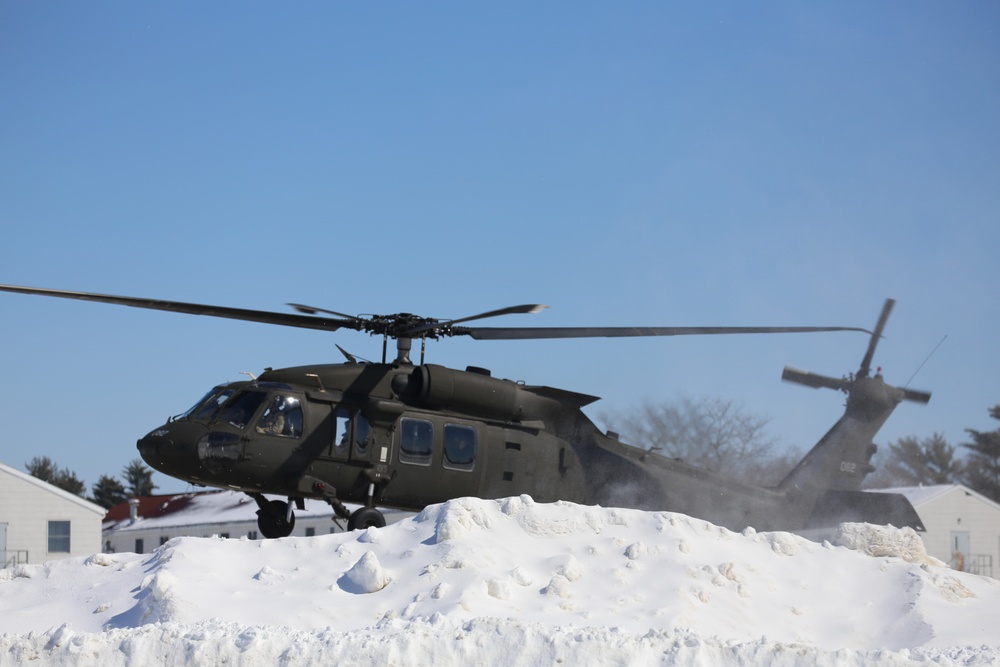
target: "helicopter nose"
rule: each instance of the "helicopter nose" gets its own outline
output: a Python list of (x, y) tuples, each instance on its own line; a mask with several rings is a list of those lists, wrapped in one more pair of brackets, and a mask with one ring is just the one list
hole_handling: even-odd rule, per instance
[(137, 448), (142, 459), (155, 470), (174, 476), (189, 471), (193, 458), (196, 462), (193, 448), (190, 443), (195, 442), (204, 432), (204, 426), (174, 422), (156, 429), (137, 441)]
[(167, 437), (164, 428), (153, 432), (141, 439), (137, 441), (137, 448), (143, 460), (153, 468), (162, 471), (163, 465), (163, 454), (173, 449), (173, 441)]

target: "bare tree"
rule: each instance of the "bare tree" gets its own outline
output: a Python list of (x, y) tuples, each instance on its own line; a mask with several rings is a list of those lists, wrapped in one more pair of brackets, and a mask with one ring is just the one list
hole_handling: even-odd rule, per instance
[(776, 453), (777, 439), (768, 433), (769, 417), (749, 413), (732, 401), (715, 398), (692, 399), (683, 397), (674, 402), (656, 403), (647, 402), (631, 412), (619, 415), (602, 414), (601, 418), (610, 429), (618, 432), (626, 442), (655, 451), (666, 456), (752, 483), (776, 483), (794, 464), (798, 457), (797, 452)]

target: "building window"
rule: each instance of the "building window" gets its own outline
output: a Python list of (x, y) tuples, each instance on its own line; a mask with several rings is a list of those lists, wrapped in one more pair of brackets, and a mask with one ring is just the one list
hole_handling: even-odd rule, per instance
[(48, 553), (70, 553), (71, 549), (71, 525), (70, 521), (48, 521)]
[(161, 536), (160, 539), (160, 546), (163, 546), (169, 539), (169, 537), (165, 536)]
[(135, 540), (135, 548), (134, 552), (138, 554), (144, 554), (144, 541), (141, 537)]
[(248, 539), (253, 540), (257, 540), (258, 536), (257, 531), (248, 531), (247, 535)]
[(315, 536), (315, 528), (313, 527), (309, 527), (305, 529), (305, 536), (307, 537), (311, 537)]

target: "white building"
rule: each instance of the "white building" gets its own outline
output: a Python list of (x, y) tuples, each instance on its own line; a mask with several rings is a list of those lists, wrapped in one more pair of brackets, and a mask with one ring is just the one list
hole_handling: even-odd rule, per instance
[[(258, 539), (257, 505), (248, 495), (239, 492), (219, 490), (167, 495), (144, 496), (115, 506), (105, 516), (102, 529), (103, 551), (110, 552), (150, 553), (172, 538), (181, 536), (243, 538)], [(341, 532), (346, 524), (345, 520), (333, 521), (333, 509), (323, 501), (305, 499), (305, 511), (294, 510), (295, 524), (292, 536), (308, 536)], [(393, 523), (414, 513), (381, 509), (388, 523)]]
[(34, 564), (74, 556), (88, 556), (101, 551), (101, 520), (105, 513), (104, 508), (25, 473), (0, 463), (0, 568), (21, 564)]
[(901, 493), (909, 499), (926, 528), (926, 532), (920, 534), (928, 554), (948, 564), (955, 569), (992, 577), (1000, 577), (1000, 505), (961, 484), (908, 487), (877, 490), (894, 493)]

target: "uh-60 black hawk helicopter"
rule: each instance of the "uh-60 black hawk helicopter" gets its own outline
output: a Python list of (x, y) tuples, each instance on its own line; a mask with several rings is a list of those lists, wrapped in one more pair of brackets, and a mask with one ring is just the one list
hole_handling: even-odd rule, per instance
[[(874, 332), (852, 327), (489, 328), (464, 326), (468, 322), (501, 315), (536, 312), (544, 306), (516, 306), (449, 321), (407, 314), (354, 316), (293, 304), (299, 313), (279, 313), (80, 292), (0, 285), (0, 290), (331, 331), (350, 329), (384, 337), (382, 363), (359, 362), (345, 351), (346, 363), (264, 370), (257, 378), (212, 387), (193, 407), (142, 437), (136, 445), (143, 459), (156, 470), (194, 484), (240, 490), (257, 501), (260, 533), (269, 538), (288, 536), (294, 527), (293, 507), (303, 508), (305, 497), (326, 500), (351, 529), (385, 525), (379, 506), (418, 511), (427, 505), (462, 496), (496, 498), (527, 493), (540, 502), (564, 500), (578, 503), (683, 512), (732, 529), (795, 530), (857, 520), (921, 527), (913, 508), (903, 496), (859, 491), (875, 450), (872, 438), (902, 399), (927, 402), (930, 394), (891, 386), (871, 372), (870, 363), (893, 303), (887, 300)], [(813, 332), (862, 331), (872, 335), (858, 372), (836, 379), (786, 367), (782, 378), (809, 386), (839, 389), (847, 394), (845, 414), (778, 486), (770, 488), (751, 486), (620, 441), (614, 434), (602, 433), (580, 409), (598, 398), (570, 391), (494, 378), (483, 368), (452, 369), (409, 359), (413, 341), (463, 335), (479, 340)], [(387, 339), (396, 340), (396, 359), (385, 360)], [(362, 505), (352, 513), (344, 503)]]

